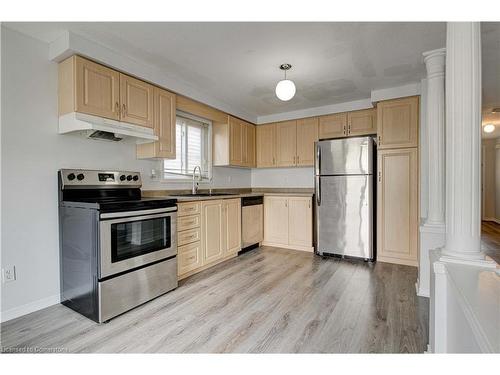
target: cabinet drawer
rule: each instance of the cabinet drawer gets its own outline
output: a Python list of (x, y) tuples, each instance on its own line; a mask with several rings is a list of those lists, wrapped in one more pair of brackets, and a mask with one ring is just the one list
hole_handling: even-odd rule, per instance
[(178, 247), (178, 253), (177, 257), (178, 265), (178, 275), (182, 275), (201, 267), (202, 265), (202, 257), (201, 242), (199, 241), (194, 243)]
[(177, 228), (178, 232), (185, 230), (196, 228), (200, 226), (200, 215), (189, 215), (191, 216), (178, 217), (177, 220)]
[(178, 217), (181, 216), (191, 215), (198, 214), (201, 212), (201, 203), (199, 202), (191, 202), (187, 203), (182, 203), (178, 204)]
[(178, 238), (177, 240), (178, 246), (186, 245), (187, 244), (201, 240), (201, 230), (200, 228), (197, 228), (193, 229), (187, 230), (180, 232), (178, 232)]

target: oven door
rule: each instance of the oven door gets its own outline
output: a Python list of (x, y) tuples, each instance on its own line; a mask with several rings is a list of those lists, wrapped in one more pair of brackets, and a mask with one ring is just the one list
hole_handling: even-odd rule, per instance
[(100, 219), (100, 279), (127, 271), (173, 256), (177, 255), (176, 226), (176, 208), (164, 208), (160, 209), (101, 214)]

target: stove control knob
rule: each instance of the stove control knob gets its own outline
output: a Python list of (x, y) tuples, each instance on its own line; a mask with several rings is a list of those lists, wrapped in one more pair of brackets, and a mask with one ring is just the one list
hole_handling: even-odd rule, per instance
[(123, 181), (127, 178), (126, 177), (125, 175), (121, 175), (120, 178), (121, 181)]
[(132, 179), (132, 175), (128, 175), (127, 177), (127, 181), (131, 181)]
[(75, 175), (74, 173), (70, 173), (69, 175), (68, 173), (67, 179), (70, 181), (74, 180), (76, 176)]
[(85, 176), (83, 176), (85, 175), (81, 173), (77, 175), (77, 179), (80, 181), (83, 180)]
[(139, 177), (136, 175), (134, 175), (133, 178), (134, 181), (138, 181)]

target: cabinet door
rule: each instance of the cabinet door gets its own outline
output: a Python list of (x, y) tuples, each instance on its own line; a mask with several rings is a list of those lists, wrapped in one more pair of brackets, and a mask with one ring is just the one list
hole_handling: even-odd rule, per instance
[(319, 117), (319, 139), (323, 139), (336, 138), (343, 137), (347, 135), (347, 113), (338, 113)]
[(288, 245), (288, 197), (266, 196), (264, 199), (264, 241), (275, 244), (281, 244)]
[(377, 256), (378, 260), (417, 266), (418, 228), (418, 152), (416, 148), (408, 149), (382, 150), (378, 151), (378, 167), (379, 173), (378, 177), (377, 220)]
[(230, 137), (229, 141), (230, 145), (229, 144), (230, 150), (230, 164), (239, 166), (243, 163), (242, 132), (242, 125), (241, 121), (231, 116), (229, 118), (229, 133), (230, 131), (229, 137)]
[(366, 110), (356, 111), (348, 113), (348, 136), (356, 136), (376, 134), (377, 132), (376, 122), (377, 114), (377, 109), (368, 109)]
[(257, 168), (271, 167), (275, 167), (276, 165), (275, 145), (276, 141), (276, 124), (267, 124), (265, 125), (260, 125), (256, 127), (256, 156)]
[(313, 117), (315, 118), (310, 118), (297, 120), (297, 155), (296, 164), (299, 166), (310, 166), (314, 165), (314, 144), (318, 139), (318, 117)]
[(224, 222), (225, 240), (225, 254), (232, 254), (236, 253), (241, 250), (241, 199), (240, 198), (236, 199), (228, 199), (224, 200), (224, 212), (225, 218)]
[(288, 197), (288, 221), (289, 225), (288, 244), (292, 246), (308, 247), (312, 247), (312, 197)]
[(178, 247), (177, 261), (178, 263), (178, 275), (180, 276), (201, 267), (203, 264), (202, 250), (201, 245), (199, 241), (186, 245)]
[(120, 83), (120, 74), (116, 71), (90, 61), (76, 55), (75, 60), (76, 88), (76, 106), (75, 111), (116, 120), (120, 120), (120, 106), (119, 101)]
[(378, 145), (378, 149), (395, 148), (399, 148), (418, 147), (419, 97), (408, 97), (399, 99), (384, 101), (377, 104), (377, 123)]
[(159, 138), (159, 140), (151, 143), (137, 145), (137, 158), (176, 158), (176, 95), (165, 90), (154, 87), (154, 132)]
[(256, 130), (254, 125), (248, 123), (247, 128), (247, 154), (248, 166), (252, 168), (256, 167)]
[(295, 120), (282, 122), (276, 124), (276, 165), (282, 167), (295, 166), (296, 162), (296, 121)]
[(120, 84), (121, 120), (125, 122), (147, 127), (153, 127), (153, 95), (154, 87), (148, 83), (120, 73)]
[(215, 261), (223, 257), (223, 252), (225, 244), (223, 214), (223, 200), (211, 200), (202, 202), (202, 224), (201, 222), (202, 236), (203, 264), (207, 264)]
[(249, 166), (248, 139), (248, 135), (249, 131), (248, 127), (246, 123), (242, 121), (240, 127), (241, 125), (241, 139), (242, 157), (242, 161), (241, 165), (247, 167)]

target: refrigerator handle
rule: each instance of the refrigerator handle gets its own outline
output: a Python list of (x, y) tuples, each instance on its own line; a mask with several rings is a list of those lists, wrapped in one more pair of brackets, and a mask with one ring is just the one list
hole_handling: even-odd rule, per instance
[(321, 149), (318, 142), (316, 142), (316, 152), (315, 167), (316, 171), (315, 172), (316, 175), (320, 175), (321, 156)]
[(319, 175), (315, 176), (316, 180), (316, 192), (315, 190), (316, 200), (317, 206), (320, 206), (321, 202), (321, 180)]

